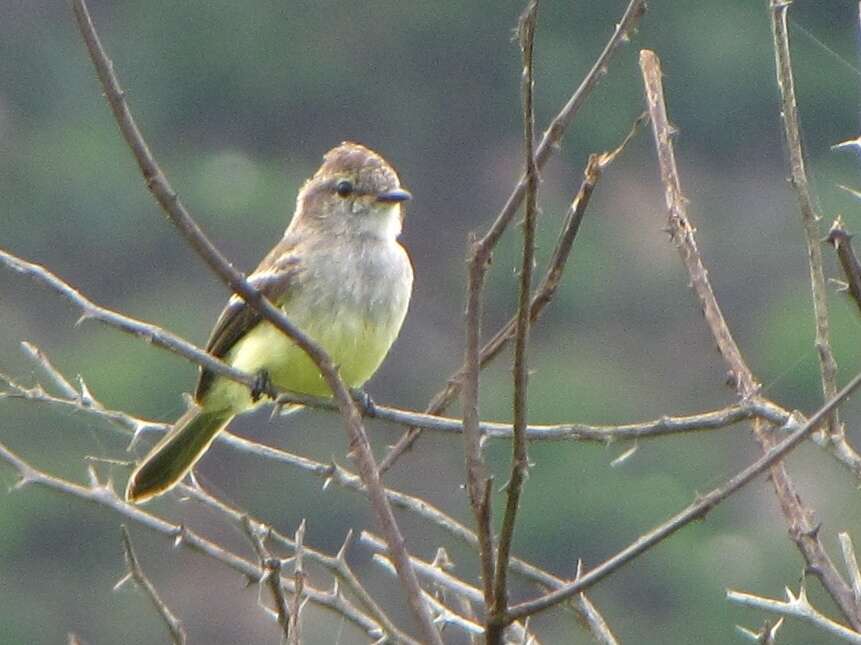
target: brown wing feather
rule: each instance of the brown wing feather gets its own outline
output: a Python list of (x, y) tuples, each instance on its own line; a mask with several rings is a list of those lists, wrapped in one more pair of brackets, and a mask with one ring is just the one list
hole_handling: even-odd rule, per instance
[[(295, 252), (296, 242), (286, 236), (270, 251), (257, 268), (248, 278), (249, 282), (275, 303), (286, 295), (300, 268), (299, 256)], [(237, 296), (233, 296), (218, 318), (206, 344), (206, 351), (218, 358), (223, 358), (238, 341), (261, 321), (261, 315)], [(194, 400), (200, 403), (211, 387), (216, 375), (205, 369), (201, 369), (194, 394)]]

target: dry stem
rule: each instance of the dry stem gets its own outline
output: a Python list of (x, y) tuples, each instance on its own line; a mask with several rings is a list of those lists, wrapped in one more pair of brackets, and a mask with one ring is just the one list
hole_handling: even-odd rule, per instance
[[(657, 151), (661, 177), (668, 213), (668, 228), (690, 277), (691, 284), (703, 310), (705, 319), (719, 350), (727, 365), (736, 389), (745, 400), (757, 395), (759, 386), (744, 360), (720, 310), (696, 244), (694, 229), (687, 216), (685, 199), (681, 190), (671, 137), (675, 130), (669, 125), (663, 93), (660, 64), (654, 52), (642, 50), (640, 60)], [(834, 566), (821, 544), (812, 511), (804, 506), (782, 462), (775, 461), (769, 474), (792, 538), (801, 552), (809, 568), (820, 580), (852, 625), (857, 628), (861, 623), (856, 611), (850, 589)], [(778, 441), (763, 423), (756, 420), (753, 424), (754, 435), (767, 455)]]
[(270, 302), (245, 279), (209, 241), (187, 211), (151, 153), (132, 116), (110, 61), (96, 32), (84, 0), (72, 0), (75, 16), (116, 121), (140, 168), (148, 187), (170, 220), (216, 275), (236, 293), (305, 352), (319, 370), (340, 407), (350, 445), (350, 453), (368, 490), (370, 499), (382, 531), (392, 551), (392, 557), (409, 605), (423, 638), (429, 643), (443, 645), (440, 636), (433, 624), (416, 576), (412, 569), (403, 538), (385, 494), (373, 454), (358, 411), (349, 391), (339, 376), (336, 366), (323, 349), (289, 321), (282, 311)]

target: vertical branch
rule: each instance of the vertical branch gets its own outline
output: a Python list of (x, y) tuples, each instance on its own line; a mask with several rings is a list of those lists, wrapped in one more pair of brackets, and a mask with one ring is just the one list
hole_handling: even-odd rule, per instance
[(290, 643), (290, 637), (291, 619), (290, 608), (282, 581), (283, 561), (271, 554), (265, 544), (269, 531), (267, 526), (255, 522), (247, 515), (242, 517), (242, 528), (246, 533), (257, 555), (262, 573), (260, 581), (261, 586), (265, 582), (271, 592), (275, 605), (275, 610), (270, 609), (263, 604), (262, 597), (258, 598), (258, 604), (270, 614), (274, 616), (282, 632), (283, 642)]
[(385, 493), (373, 453), (358, 410), (334, 363), (325, 351), (298, 328), (276, 307), (246, 280), (211, 243), (189, 213), (151, 153), (130, 111), (125, 96), (94, 26), (84, 0), (72, 0), (75, 17), (118, 127), (133, 153), (149, 189), (166, 215), (194, 250), (217, 276), (266, 320), (271, 323), (305, 353), (319, 371), (339, 407), (350, 446), (349, 457), (354, 462), (367, 489), (377, 520), (391, 550), (393, 560), (410, 608), (425, 641), (437, 645), (442, 645), (442, 640), (435, 626), (408, 554), (403, 537)]
[(293, 600), (290, 607), (289, 645), (301, 645), (301, 630), (300, 621), (301, 611), (305, 601), (303, 592), (305, 580), (304, 563), (304, 537), (306, 524), (304, 518), (295, 533), (294, 541), (295, 545), (294, 554), (294, 582), (295, 590)]
[(482, 453), (482, 439), (480, 431), (479, 398), (480, 347), (482, 306), (481, 293), (490, 253), (488, 247), (473, 239), (470, 250), (466, 308), (465, 313), (466, 340), (462, 397), (467, 490), (472, 510), (476, 520), (476, 530), (478, 541), (481, 573), (486, 607), (493, 607), (493, 589), (494, 571), (490, 497), (492, 482), (487, 472)]
[[(718, 305), (695, 240), (694, 229), (687, 216), (686, 207), (687, 200), (682, 193), (674, 155), (671, 133), (676, 130), (670, 126), (666, 111), (659, 58), (653, 51), (642, 50), (640, 60), (668, 214), (669, 231), (688, 272), (691, 285), (700, 303), (708, 326), (721, 354), (729, 369), (737, 391), (745, 400), (757, 396), (759, 385), (743, 358)], [(814, 520), (813, 511), (804, 505), (787, 471), (784, 462), (771, 465), (770, 477), (791, 537), (806, 561), (808, 570), (818, 578), (855, 630), (861, 627), (861, 616), (856, 608), (851, 588), (847, 585), (824, 549), (818, 535), (818, 525)], [(753, 422), (753, 432), (763, 451), (771, 451), (778, 441), (760, 419)]]
[[(646, 10), (646, 0), (631, 0), (616, 26), (613, 34), (581, 83), (547, 127), (535, 152), (535, 161), (539, 172), (554, 153), (560, 149), (562, 138), (567, 128), (592, 91), (606, 74), (611, 59), (621, 46), (629, 42)], [(484, 244), (492, 249), (516, 212), (525, 197), (527, 178), (522, 176), (486, 234)], [(463, 390), (466, 367), (465, 363), (462, 368), (449, 379), (449, 384), (433, 397), (425, 411), (431, 414), (440, 414)], [(385, 473), (405, 451), (409, 449), (421, 434), (421, 428), (411, 428), (396, 443), (380, 464), (380, 472)]]
[(508, 602), (507, 574), (518, 508), (523, 485), (528, 471), (528, 457), (526, 433), (528, 402), (528, 348), (530, 321), (530, 309), (537, 209), (538, 174), (534, 156), (534, 36), (537, 22), (538, 0), (530, 0), (518, 24), (518, 38), (523, 57), (522, 89), (526, 188), (522, 260), (516, 321), (513, 369), (513, 432), (511, 473), (507, 489), (507, 501), (498, 544), (493, 595), (494, 604), (488, 608), (486, 643), (496, 645), (501, 639)]
[(861, 313), (861, 265), (852, 246), (852, 236), (846, 228), (841, 217), (837, 217), (831, 227), (825, 240), (835, 248), (840, 265), (846, 280), (846, 291)]
[(129, 576), (143, 589), (154, 605), (159, 615), (167, 626), (170, 633), (172, 642), (176, 645), (185, 645), (187, 638), (184, 628), (181, 622), (171, 611), (159, 595), (154, 586), (146, 576), (141, 568), (134, 551), (128, 531), (125, 525), (121, 526), (122, 543), (129, 572), (127, 577), (120, 581), (121, 585)]
[[(806, 241), (815, 323), (815, 344), (818, 355), (823, 396), (825, 400), (831, 398), (837, 390), (836, 379), (837, 367), (831, 347), (827, 301), (827, 294), (820, 243), (821, 234), (818, 222), (820, 218), (814, 207), (806, 172), (790, 53), (787, 20), (787, 15), (791, 0), (769, 0), (777, 80), (780, 96), (780, 111), (788, 154), (790, 180), (797, 194)], [(836, 411), (827, 424), (833, 439), (843, 439), (844, 432)]]

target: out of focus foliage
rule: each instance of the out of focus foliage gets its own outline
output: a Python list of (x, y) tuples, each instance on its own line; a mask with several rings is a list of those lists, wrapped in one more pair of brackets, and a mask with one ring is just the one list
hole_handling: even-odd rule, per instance
[[(377, 400), (421, 408), (461, 360), (464, 263), (467, 233), (488, 226), (521, 170), (519, 53), (510, 39), (521, 2), (245, 2), (92, 2), (93, 15), (146, 137), (188, 206), (219, 246), (242, 268), (251, 269), (286, 227), (297, 188), (328, 148), (347, 138), (363, 142), (392, 159), (413, 194), (404, 236), (418, 275), (411, 313), (399, 342), (369, 390)], [(810, 411), (820, 400), (801, 221), (784, 170), (766, 1), (653, 2), (638, 32), (577, 118), (543, 177), (539, 255), (547, 257), (588, 153), (615, 147), (644, 106), (636, 53), (645, 46), (661, 56), (684, 188), (719, 300), (766, 393), (788, 406)], [(115, 127), (65, 2), (6, 0), (0, 9), (0, 247), (49, 266), (98, 301), (202, 343), (227, 294), (162, 219)], [(709, 409), (733, 399), (674, 250), (663, 232), (663, 204), (649, 135), (637, 138), (597, 188), (560, 293), (532, 334), (530, 404), (532, 421), (622, 422)], [(535, 445), (515, 551), (562, 575), (573, 575), (578, 557), (593, 565), (756, 457), (758, 450), (741, 425), (730, 430), (644, 443), (622, 467), (609, 467), (625, 446)], [(775, 596), (796, 583), (803, 564), (789, 540), (767, 483), (762, 481), (596, 588), (592, 596), (623, 643), (725, 643), (734, 640), (734, 623), (759, 626), (764, 617), (728, 605), (722, 597), (727, 586)], [(136, 591), (111, 592), (123, 569), (117, 516), (53, 494), (28, 489), (0, 496), (0, 631), (4, 643), (58, 643), (72, 630), (90, 643), (150, 643), (162, 637), (162, 625)], [(0, 273), (0, 370), (27, 382), (33, 369), (17, 348), (22, 339), (38, 343), (70, 378), (79, 373), (102, 403), (163, 421), (176, 417), (195, 368), (136, 340), (88, 323), (75, 327), (76, 314), (53, 295), (9, 273)], [(799, 0), (791, 7), (793, 56), (811, 174), (825, 221), (842, 212), (851, 230), (861, 230), (858, 204), (835, 185), (859, 185), (857, 157), (829, 147), (858, 133), (857, 3)], [(215, 449), (199, 468), (205, 483), (289, 532), (307, 517), (307, 543), (334, 551), (349, 527), (371, 525), (367, 504), (307, 476)], [(277, 642), (277, 631), (236, 576), (132, 527), (143, 565), (199, 643)], [(572, 92), (609, 36), (625, 2), (546, 2), (541, 9), (536, 48), (538, 124), (546, 123)], [(124, 438), (85, 417), (0, 400), (0, 440), (37, 464), (79, 481), (85, 477), (85, 456), (128, 460)], [(861, 545), (858, 483), (817, 450), (805, 446), (789, 462), (802, 494), (819, 512), (825, 544), (836, 553), (836, 531), (848, 530)], [(423, 496), (469, 522), (462, 480), (462, 445), (452, 437), (427, 437), (386, 478), (391, 485)], [(265, 412), (237, 422), (236, 430), (319, 459), (344, 459), (344, 438), (337, 418), (313, 413), (270, 423)], [(488, 288), (487, 330), (506, 318), (514, 307), (519, 239), (515, 226), (496, 255)], [(837, 357), (844, 379), (861, 368), (860, 321), (841, 296), (831, 299)], [(425, 557), (447, 544), (462, 576), (474, 574), (474, 559), (434, 528), (404, 515), (410, 547)], [(484, 376), (482, 410), (486, 419), (510, 416), (510, 374), (505, 356)], [(192, 505), (169, 498), (152, 507), (197, 525), (239, 549), (248, 549), (239, 533)], [(557, 613), (535, 621), (545, 643), (588, 642), (571, 615)], [(810, 628), (791, 623), (782, 628), (780, 643), (830, 642)], [(339, 628), (309, 613), (308, 642), (332, 643)], [(376, 592), (399, 595), (396, 585), (362, 559), (358, 566)], [(504, 482), (509, 448), (492, 443), (488, 456)], [(851, 403), (844, 410), (851, 438), (859, 444), (860, 409)], [(399, 436), (398, 428), (371, 425), (379, 450)], [(101, 475), (123, 482), (127, 468), (99, 465)], [(0, 465), (0, 485), (10, 489), (16, 477)], [(811, 586), (812, 599), (827, 613), (835, 610)], [(364, 642), (347, 627), (339, 642)]]

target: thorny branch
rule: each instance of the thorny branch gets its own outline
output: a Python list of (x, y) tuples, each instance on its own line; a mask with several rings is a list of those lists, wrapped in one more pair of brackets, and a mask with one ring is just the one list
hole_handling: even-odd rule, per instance
[[(6, 383), (8, 389), (7, 396), (15, 396), (32, 402), (63, 406), (74, 411), (103, 419), (112, 425), (134, 433), (145, 431), (166, 432), (168, 425), (137, 418), (123, 412), (105, 409), (90, 393), (86, 398), (76, 391), (71, 398), (65, 399), (49, 394), (39, 386), (27, 388), (0, 374), (0, 380)], [(323, 479), (325, 488), (331, 483), (366, 496), (366, 491), (359, 477), (335, 463), (325, 464), (242, 438), (224, 431), (216, 441), (236, 450), (296, 468)], [(328, 569), (353, 592), (374, 620), (399, 642), (410, 643), (411, 639), (396, 628), (360, 584), (346, 563), (346, 552), (350, 541), (349, 537), (335, 558), (305, 547), (306, 557), (311, 558)], [(437, 508), (422, 499), (391, 489), (386, 490), (392, 504), (431, 523), (472, 548), (477, 548), (478, 540), (476, 534)], [(180, 484), (179, 489), (183, 495), (193, 498), (219, 511), (238, 525), (247, 520), (265, 528), (263, 522), (209, 494), (198, 484), (194, 486)], [(584, 595), (580, 594), (573, 599), (573, 606), (587, 624), (597, 641), (609, 645), (616, 644), (615, 639), (601, 616)], [(511, 570), (545, 589), (557, 589), (565, 585), (565, 581), (516, 557), (510, 562)], [(267, 536), (289, 549), (294, 548), (294, 542), (270, 527), (267, 531)], [(49, 375), (51, 380), (65, 380), (61, 373)]]
[(727, 590), (726, 596), (729, 601), (750, 608), (763, 610), (782, 616), (798, 618), (815, 626), (829, 634), (851, 643), (861, 644), (861, 634), (833, 621), (815, 609), (808, 600), (806, 590), (803, 585), (796, 596), (789, 588), (785, 588), (787, 600), (781, 601), (741, 592), (731, 590)]
[[(205, 538), (196, 532), (179, 524), (173, 524), (137, 507), (124, 502), (110, 486), (96, 481), (91, 472), (91, 486), (83, 486), (48, 474), (36, 468), (0, 443), (0, 459), (15, 468), (20, 478), (16, 488), (28, 485), (35, 485), (88, 501), (109, 509), (172, 540), (175, 546), (182, 546), (219, 562), (241, 574), (254, 583), (259, 584), (265, 574), (256, 564)], [(378, 639), (383, 633), (379, 624), (346, 600), (342, 595), (305, 586), (306, 597), (312, 602), (339, 614), (361, 629), (373, 639)], [(292, 580), (284, 580), (287, 591), (291, 593), (295, 591)]]
[(489, 607), (486, 617), (486, 644), (493, 645), (500, 643), (508, 604), (508, 569), (521, 493), (527, 477), (529, 465), (526, 432), (528, 413), (528, 349), (530, 326), (530, 310), (535, 243), (539, 178), (534, 156), (534, 42), (538, 11), (538, 0), (530, 0), (519, 21), (518, 38), (523, 57), (522, 88), (524, 152), (527, 183), (523, 227), (523, 246), (515, 330), (513, 369), (513, 431), (511, 472), (507, 486), (507, 499), (499, 537), (493, 585), (493, 605)]
[[(631, 0), (607, 43), (588, 73), (560, 111), (549, 124), (535, 152), (535, 162), (539, 172), (555, 152), (561, 148), (561, 141), (569, 125), (590, 94), (606, 74), (611, 59), (621, 46), (629, 42), (646, 10), (646, 0)], [(600, 175), (600, 169), (594, 176), (588, 173), (574, 204), (583, 204), (578, 215), (567, 229), (572, 231), (570, 235), (564, 233), (562, 237), (570, 237), (567, 250), (562, 259), (557, 253), (547, 274), (556, 273), (555, 282), (559, 280), (592, 190)], [(520, 179), (487, 233), (494, 232), (494, 238), (488, 241), (489, 246), (494, 246), (518, 210), (526, 194), (527, 178), (524, 174)], [(460, 394), (467, 367), (465, 363), (456, 373), (450, 377), (446, 386), (432, 398), (426, 410), (430, 414), (442, 413)], [(409, 449), (421, 434), (421, 428), (412, 428), (403, 435), (380, 463), (380, 472), (385, 473), (405, 451)], [(504, 347), (513, 335), (515, 323), (513, 317), (481, 350), (481, 363), (482, 367)], [(555, 291), (555, 284), (548, 290), (541, 284), (531, 306), (531, 321), (534, 322)], [(612, 161), (632, 136), (633, 131), (610, 157), (601, 169)], [(640, 122), (638, 118), (634, 131)]]
[(370, 499), (382, 531), (392, 551), (392, 557), (413, 615), (426, 642), (442, 645), (441, 637), (433, 624), (405, 546), (405, 541), (386, 497), (373, 453), (356, 406), (349, 391), (339, 376), (336, 366), (323, 349), (289, 321), (282, 311), (273, 305), (238, 272), (211, 243), (187, 211), (151, 153), (132, 116), (112, 65), (99, 39), (84, 0), (73, 0), (73, 7), (77, 21), (116, 121), (140, 168), (148, 187), (170, 220), (216, 275), (252, 307), (303, 350), (319, 370), (340, 408), (351, 448), (349, 455), (356, 464), (369, 493)]
[(852, 245), (853, 235), (849, 233), (840, 217), (837, 217), (833, 223), (825, 240), (834, 247), (842, 270), (846, 280), (846, 291), (861, 313), (861, 265)]
[[(668, 230), (688, 272), (693, 289), (700, 303), (707, 324), (732, 377), (733, 382), (740, 396), (745, 399), (758, 395), (759, 385), (743, 358), (719, 307), (695, 240), (694, 229), (687, 216), (685, 198), (682, 192), (674, 155), (671, 134), (674, 130), (669, 123), (664, 99), (660, 63), (654, 52), (643, 49), (640, 59), (664, 192), (668, 213)], [(821, 543), (811, 509), (805, 507), (783, 463), (775, 461), (771, 468), (770, 477), (793, 540), (801, 552), (809, 568), (819, 579), (854, 628), (861, 626), (861, 622), (850, 589), (834, 566)], [(753, 426), (754, 435), (767, 455), (774, 447), (777, 440), (762, 422), (754, 421)]]
[[(823, 396), (825, 400), (832, 398), (837, 389), (837, 366), (831, 347), (827, 300), (827, 292), (823, 266), (819, 221), (820, 217), (815, 209), (806, 171), (790, 51), (787, 16), (791, 1), (781, 0), (769, 0), (777, 82), (780, 94), (780, 112), (788, 154), (788, 163), (791, 182), (797, 194), (807, 247), (815, 327), (815, 344), (818, 354)], [(845, 433), (836, 412), (829, 422), (828, 430), (835, 441), (845, 442)]]
[(181, 622), (173, 613), (159, 595), (155, 587), (142, 570), (135, 554), (127, 528), (123, 524), (121, 531), (123, 547), (129, 572), (115, 587), (115, 589), (122, 585), (129, 578), (133, 579), (144, 591), (149, 598), (169, 630), (174, 645), (185, 645), (187, 638), (186, 633)]
[[(652, 421), (619, 425), (595, 425), (576, 423), (527, 425), (526, 434), (529, 441), (552, 441), (575, 440), (609, 444), (614, 442), (723, 428), (747, 419), (761, 417), (780, 424), (791, 414), (774, 403), (758, 399), (695, 415), (675, 417), (665, 416)], [(94, 303), (72, 286), (46, 269), (0, 250), (0, 264), (45, 284), (61, 294), (82, 311), (81, 320), (93, 319), (144, 339), (150, 343), (168, 350), (225, 377), (253, 388), (254, 376), (231, 367), (192, 344), (154, 324), (133, 319)], [(362, 411), (368, 418), (445, 433), (461, 433), (464, 427), (461, 419), (431, 415), (375, 403)], [(82, 396), (50, 363), (41, 351), (25, 341), (23, 346), (61, 391), (65, 398), (56, 397), (46, 393), (42, 388), (27, 388), (0, 374), (0, 381), (5, 381), (14, 390), (6, 395), (38, 399), (56, 405), (74, 405)], [(337, 405), (331, 399), (284, 392), (277, 400), (278, 404), (297, 403), (307, 407), (338, 413)], [(479, 427), (481, 435), (489, 439), (511, 439), (512, 425), (481, 420)], [(121, 419), (121, 423), (138, 434), (161, 424), (137, 419), (134, 426)], [(124, 414), (116, 411), (109, 414)]]
[(639, 538), (623, 550), (567, 585), (542, 597), (513, 606), (508, 615), (509, 620), (518, 620), (545, 610), (574, 595), (585, 591), (620, 568), (691, 522), (704, 516), (711, 510), (764, 472), (778, 463), (792, 450), (803, 442), (824, 421), (828, 414), (861, 385), (861, 372), (812, 416), (806, 424), (783, 440), (770, 446), (761, 457), (719, 487), (702, 496), (696, 501), (668, 520)]
[[(338, 582), (350, 591), (368, 614), (382, 627), (383, 633), (387, 634), (397, 642), (409, 645), (419, 645), (416, 641), (399, 629), (384, 612), (361, 583), (347, 561), (347, 553), (352, 542), (352, 534), (350, 532), (335, 557), (303, 544), (302, 550), (304, 558), (322, 566), (334, 576)], [(271, 526), (241, 510), (210, 494), (199, 483), (195, 486), (179, 484), (182, 493), (216, 511), (238, 527), (248, 523), (273, 542), (295, 553), (298, 545), (295, 539), (291, 539)]]
[[(245, 532), (251, 542), (258, 557), (259, 565), (263, 572), (261, 583), (265, 583), (269, 589), (275, 602), (276, 609), (272, 611), (264, 606), (267, 611), (272, 613), (282, 631), (284, 642), (290, 642), (291, 636), (291, 627), (289, 603), (284, 590), (282, 579), (282, 571), (284, 563), (280, 558), (273, 557), (266, 546), (265, 541), (266, 531), (259, 525), (251, 521), (246, 517), (242, 525)], [(298, 595), (299, 591), (296, 587), (294, 594)]]

